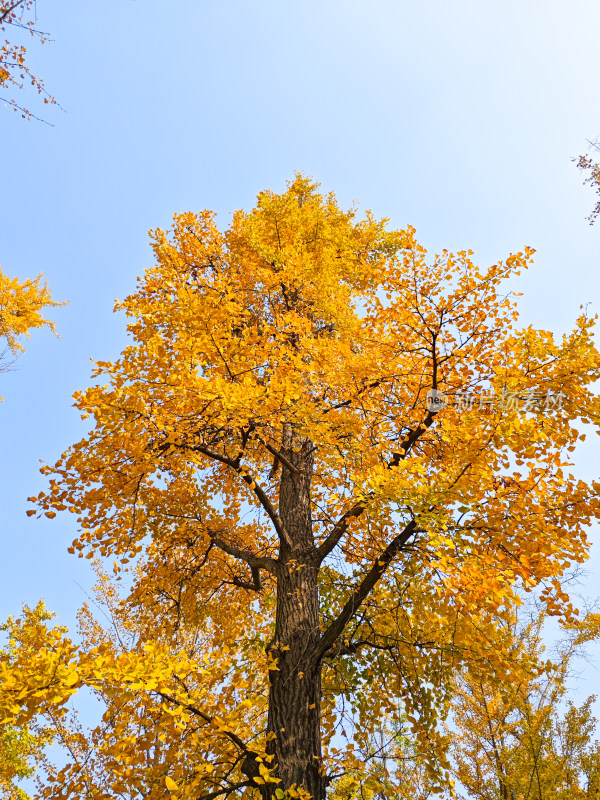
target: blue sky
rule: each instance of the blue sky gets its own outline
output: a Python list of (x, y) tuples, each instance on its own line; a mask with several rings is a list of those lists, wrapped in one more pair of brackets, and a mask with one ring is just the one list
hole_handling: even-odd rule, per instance
[[(413, 224), (422, 243), (431, 250), (472, 248), (483, 266), (531, 244), (537, 251), (535, 267), (512, 288), (522, 291), (522, 321), (560, 333), (572, 325), (582, 303), (600, 311), (599, 230), (586, 222), (595, 200), (572, 161), (600, 132), (600, 52), (597, 45), (600, 7), (596, 0), (472, 2), (466, 0), (274, 1), (142, 0), (38, 0), (39, 27), (51, 32), (54, 42), (32, 51), (36, 67), (65, 110), (41, 109), (54, 127), (25, 121), (0, 106), (1, 167), (0, 262), (5, 273), (26, 277), (44, 271), (56, 298), (70, 305), (53, 313), (61, 339), (36, 332), (15, 372), (0, 376), (4, 404), (0, 409), (0, 531), (4, 561), (0, 589), (0, 619), (41, 597), (70, 626), (92, 580), (88, 564), (65, 553), (75, 533), (75, 520), (61, 514), (53, 521), (27, 519), (25, 499), (43, 487), (38, 461), (52, 461), (84, 432), (71, 401), (71, 393), (88, 385), (91, 358), (112, 359), (124, 345), (124, 320), (111, 312), (115, 298), (123, 298), (152, 260), (146, 233), (149, 228), (168, 227), (174, 212), (212, 208), (226, 226), (234, 209), (251, 206), (259, 189), (281, 190), (297, 169), (311, 174), (346, 205), (356, 200), (397, 227)], [(598, 463), (596, 439), (577, 456), (577, 471), (592, 478)], [(594, 556), (583, 589), (592, 597), (600, 571), (600, 557)], [(597, 668), (588, 664), (581, 684), (583, 693), (599, 680)]]

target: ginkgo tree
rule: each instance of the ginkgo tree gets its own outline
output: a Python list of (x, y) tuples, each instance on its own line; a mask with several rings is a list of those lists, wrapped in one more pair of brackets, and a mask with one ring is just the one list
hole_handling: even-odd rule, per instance
[[(5, 724), (0, 730), (0, 788), (4, 800), (28, 800), (28, 796), (18, 783), (24, 779), (33, 777), (36, 771), (36, 764), (45, 763), (45, 747), (52, 742), (52, 732), (50, 727), (41, 727), (36, 725), (33, 729), (27, 726), (16, 727)], [(7, 635), (8, 645), (2, 652), (3, 661), (10, 663), (15, 651), (17, 641), (11, 638), (12, 618), (0, 626), (0, 630)], [(50, 619), (51, 615), (40, 605), (34, 609), (24, 608), (25, 616), (31, 620), (41, 621)]]
[(280, 798), (346, 796), (359, 784), (392, 798), (396, 776), (373, 769), (372, 741), (383, 720), (407, 723), (434, 788), (445, 780), (447, 740), (438, 723), (447, 710), (456, 668), (472, 659), (500, 679), (510, 680), (516, 669), (493, 643), (522, 590), (537, 587), (549, 612), (573, 620), (576, 614), (560, 581), (567, 567), (588, 557), (587, 527), (600, 515), (599, 484), (574, 478), (569, 467), (581, 423), (598, 424), (593, 385), (600, 375), (600, 358), (592, 340), (594, 320), (582, 313), (566, 336), (519, 326), (516, 305), (505, 283), (528, 265), (534, 252), (528, 248), (482, 270), (467, 251), (428, 256), (411, 229), (391, 230), (386, 221), (341, 208), (335, 198), (299, 174), (282, 193), (262, 192), (253, 210), (237, 212), (223, 233), (210, 212), (177, 214), (171, 230), (151, 233), (156, 262), (118, 308), (128, 316), (131, 342), (116, 362), (96, 362), (93, 386), (74, 397), (90, 431), (44, 471), (50, 482), (30, 514), (70, 511), (80, 519), (74, 553), (114, 560), (114, 570), (130, 569), (131, 592), (118, 611), (130, 637), (88, 623), (85, 643), (79, 648), (63, 632), (20, 622), (21, 658), (1, 666), (0, 719), (25, 721), (38, 714), (59, 712), (81, 685), (96, 691), (107, 707), (102, 722), (44, 789), (43, 797)]
[(469, 797), (485, 800), (581, 800), (600, 797), (600, 746), (596, 720), (592, 714), (593, 694), (579, 706), (568, 700), (567, 682), (575, 659), (589, 641), (598, 639), (600, 632), (600, 614), (591, 612), (564, 631), (553, 658), (544, 660), (548, 653), (541, 639), (546, 614), (537, 612), (529, 621), (516, 621), (505, 629), (505, 646), (507, 657), (529, 663), (529, 677), (524, 670), (521, 680), (510, 684), (495, 684), (484, 674), (468, 668), (458, 679), (458, 690), (453, 703), (453, 727), (452, 748), (456, 776)]

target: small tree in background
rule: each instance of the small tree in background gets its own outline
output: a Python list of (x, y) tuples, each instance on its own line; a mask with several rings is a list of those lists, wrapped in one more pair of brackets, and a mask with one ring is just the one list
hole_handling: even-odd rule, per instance
[[(33, 725), (19, 727), (5, 724), (0, 727), (0, 790), (4, 800), (28, 800), (28, 796), (18, 783), (25, 778), (32, 778), (36, 773), (40, 765), (46, 764), (45, 747), (53, 741), (53, 732), (50, 726), (40, 727), (35, 721)], [(4, 663), (11, 664), (14, 660), (17, 642), (12, 635), (14, 621), (10, 618), (6, 623), (0, 626), (0, 630), (5, 634), (8, 641), (6, 649), (0, 651)], [(25, 617), (34, 623), (50, 619), (52, 615), (45, 610), (41, 603), (34, 609), (24, 608)]]
[(505, 648), (507, 657), (529, 665), (529, 678), (525, 670), (521, 681), (511, 684), (492, 682), (487, 675), (472, 668), (464, 672), (458, 683), (458, 690), (453, 707), (454, 732), (452, 746), (457, 778), (467, 791), (467, 797), (483, 800), (581, 800), (600, 797), (600, 744), (593, 739), (597, 735), (596, 722), (590, 711), (595, 697), (591, 695), (579, 708), (570, 701), (566, 703), (567, 691), (566, 682), (574, 659), (588, 642), (600, 636), (600, 614), (589, 614), (578, 623), (567, 627), (566, 637), (558, 646), (557, 658), (545, 662), (541, 635), (545, 614), (541, 613), (528, 624), (507, 626)]

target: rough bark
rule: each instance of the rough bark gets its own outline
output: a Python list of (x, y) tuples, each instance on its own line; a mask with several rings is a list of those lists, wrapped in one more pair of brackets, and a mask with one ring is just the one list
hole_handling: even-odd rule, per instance
[[(282, 469), (279, 512), (287, 536), (280, 549), (275, 634), (267, 650), (278, 668), (270, 670), (268, 732), (271, 736), (267, 749), (274, 757), (281, 788), (285, 789), (295, 784), (310, 792), (314, 800), (325, 800), (326, 783), (322, 768), (320, 717), (321, 689), (321, 663), (315, 664), (314, 653), (320, 637), (319, 620), (318, 564), (313, 536), (310, 497), (310, 489), (313, 466), (312, 443), (306, 439), (295, 438), (289, 430), (283, 453), (296, 470)], [(263, 798), (272, 798), (274, 785), (264, 787)]]

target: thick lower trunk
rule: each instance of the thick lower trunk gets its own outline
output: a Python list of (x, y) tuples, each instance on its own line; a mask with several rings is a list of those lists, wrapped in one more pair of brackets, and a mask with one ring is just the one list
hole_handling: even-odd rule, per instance
[(267, 746), (268, 752), (274, 755), (281, 788), (288, 788), (295, 784), (307, 790), (315, 800), (323, 800), (326, 791), (322, 771), (320, 717), (321, 691), (321, 668), (311, 657), (319, 637), (317, 576), (315, 567), (293, 562), (289, 563), (289, 575), (279, 581), (277, 614), (276, 637), (270, 648), (270, 655), (276, 668), (270, 670), (268, 732), (273, 735)]
[[(285, 452), (286, 457), (299, 469), (296, 475), (284, 468), (280, 488), (280, 515), (289, 539), (288, 543), (282, 543), (280, 554), (280, 573), (278, 577), (275, 635), (267, 650), (273, 667), (269, 672), (268, 753), (273, 755), (277, 776), (282, 781), (276, 786), (284, 790), (295, 785), (309, 792), (314, 800), (324, 800), (326, 783), (322, 768), (320, 713), (321, 697), (321, 665), (313, 663), (316, 645), (320, 637), (319, 617), (318, 567), (315, 557), (310, 501), (310, 483), (312, 472), (312, 442), (296, 440)], [(265, 786), (263, 798), (270, 800), (276, 785)]]

